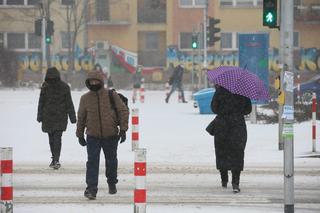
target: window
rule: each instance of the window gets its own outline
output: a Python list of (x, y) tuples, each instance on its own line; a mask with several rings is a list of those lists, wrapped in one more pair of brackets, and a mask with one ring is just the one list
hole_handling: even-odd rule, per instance
[(41, 37), (39, 36), (37, 36), (33, 33), (28, 33), (28, 48), (31, 49), (40, 49), (41, 47)]
[(145, 35), (145, 50), (155, 50), (159, 49), (159, 34), (156, 32), (146, 32)]
[(40, 2), (40, 0), (28, 0), (27, 4), (30, 5), (38, 5)]
[(192, 33), (188, 32), (181, 32), (180, 35), (180, 49), (192, 49), (191, 43), (192, 39)]
[(25, 34), (23, 33), (8, 33), (7, 36), (7, 41), (8, 49), (25, 49)]
[(96, 0), (96, 10), (95, 8), (96, 12), (96, 20), (99, 21), (108, 21), (110, 19), (109, 15), (110, 17), (109, 10), (109, 0)]
[(70, 5), (74, 5), (75, 3), (75, 1), (73, 0), (61, 0), (61, 4), (63, 5), (67, 5), (65, 6)]
[(221, 49), (231, 49), (233, 47), (232, 42), (233, 44), (232, 33), (230, 32), (224, 32), (222, 33), (221, 34)]
[(261, 7), (263, 4), (263, 0), (220, 0), (220, 6), (223, 7), (258, 7), (256, 6)]
[(3, 48), (4, 46), (4, 33), (0, 33), (0, 48)]
[(205, 6), (206, 4), (206, 0), (194, 0), (194, 5), (199, 6)]
[(0, 0), (0, 5), (3, 5), (4, 4), (3, 0)]
[(7, 5), (24, 5), (24, 0), (7, 0)]
[(294, 32), (293, 35), (293, 45), (295, 48), (300, 46), (299, 43), (300, 35), (299, 37), (299, 32)]
[(243, 6), (244, 7), (253, 6), (253, 3), (255, 3), (251, 0), (237, 0), (236, 2), (236, 6), (241, 6), (239, 7)]
[(206, 4), (206, 0), (180, 0), (180, 6), (185, 7), (204, 7)]
[(69, 42), (67, 41), (70, 41), (70, 45), (72, 45), (71, 43), (73, 35), (74, 37), (74, 32), (70, 32), (70, 34), (67, 33), (69, 32), (62, 32), (60, 33), (61, 37), (61, 47), (64, 49), (68, 49), (69, 47)]

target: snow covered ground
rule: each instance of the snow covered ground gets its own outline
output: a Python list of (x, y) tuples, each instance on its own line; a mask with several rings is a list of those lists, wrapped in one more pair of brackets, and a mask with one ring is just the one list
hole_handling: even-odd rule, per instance
[[(196, 167), (206, 167), (214, 169), (215, 165), (215, 159), (213, 147), (213, 138), (206, 133), (205, 128), (209, 122), (213, 119), (214, 115), (200, 115), (197, 109), (193, 108), (193, 102), (182, 104), (177, 102), (177, 93), (173, 94), (168, 105), (164, 100), (166, 94), (162, 91), (146, 91), (144, 104), (129, 104), (130, 108), (137, 107), (140, 112), (140, 147), (147, 149), (147, 156), (148, 170), (158, 166), (165, 168), (165, 166), (181, 168), (185, 166)], [(47, 168), (51, 159), (48, 142), (48, 136), (41, 132), (41, 125), (36, 121), (37, 105), (40, 90), (0, 90), (0, 115), (1, 121), (0, 125), (1, 133), (0, 147), (13, 147), (13, 157), (15, 169), (24, 168), (43, 167), (46, 172), (51, 172)], [(245, 168), (260, 168), (281, 171), (283, 164), (283, 152), (278, 150), (278, 124), (251, 124), (247, 121), (248, 139), (245, 157)], [(311, 128), (311, 121), (294, 125), (295, 167), (316, 172), (310, 180), (320, 191), (320, 158), (298, 158), (312, 151)], [(85, 204), (69, 204), (65, 203), (60, 205), (55, 204), (51, 205), (41, 204), (37, 205), (18, 202), (15, 206), (15, 212), (42, 212), (45, 206), (47, 213), (52, 212), (133, 212), (132, 205), (123, 204), (119, 205), (111, 204), (104, 205), (100, 203), (88, 205), (84, 199)], [(221, 205), (201, 204), (172, 204), (162, 205), (154, 204), (148, 207), (148, 212), (182, 212), (186, 213), (193, 212), (257, 212), (283, 212), (282, 205), (254, 207), (246, 206), (239, 211), (238, 205), (228, 207)], [(80, 146), (75, 135), (75, 125), (68, 123), (68, 129), (63, 135), (61, 159), (62, 168), (84, 168), (86, 160), (86, 149)], [(118, 155), (120, 166), (126, 168), (133, 163), (134, 156), (131, 150), (131, 128), (127, 134), (127, 141), (119, 146)], [(80, 97), (86, 91), (72, 92), (75, 108), (77, 111)], [(22, 186), (27, 179), (20, 178), (14, 181)], [(131, 101), (131, 91), (120, 91), (126, 95)], [(49, 180), (39, 180), (39, 184), (45, 184), (51, 180), (49, 175)], [(276, 177), (270, 184), (280, 184)], [(83, 186), (84, 172), (81, 178), (79, 185)], [(318, 150), (320, 150), (319, 135), (317, 141)], [(303, 212), (310, 212), (306, 207)], [(299, 187), (303, 188), (303, 181)], [(190, 93), (186, 93), (189, 98)]]

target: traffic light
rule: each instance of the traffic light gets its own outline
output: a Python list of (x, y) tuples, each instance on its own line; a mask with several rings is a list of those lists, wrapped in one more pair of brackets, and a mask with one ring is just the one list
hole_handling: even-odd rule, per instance
[(268, 26), (269, 28), (273, 28), (277, 27), (277, 0), (263, 0), (263, 26)]
[(46, 35), (45, 40), (47, 44), (51, 44), (52, 42), (52, 36), (54, 32), (54, 22), (51, 20), (47, 20), (46, 31)]
[(40, 36), (42, 36), (42, 20), (41, 19), (37, 19), (35, 22), (35, 31), (34, 29), (35, 35)]
[(220, 37), (215, 34), (219, 33), (221, 30), (221, 29), (216, 27), (216, 24), (220, 23), (220, 19), (216, 19), (212, 17), (209, 17), (209, 25), (207, 27), (207, 36), (208, 46), (213, 46), (215, 42), (220, 40)]
[(198, 47), (198, 36), (196, 35), (192, 35), (192, 49), (197, 49)]

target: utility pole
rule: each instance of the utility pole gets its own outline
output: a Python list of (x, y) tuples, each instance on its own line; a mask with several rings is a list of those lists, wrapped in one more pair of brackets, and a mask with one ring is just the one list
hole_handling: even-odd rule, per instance
[[(203, 41), (204, 41), (203, 45), (204, 51), (203, 68), (204, 72), (208, 71), (207, 70), (207, 31), (206, 33), (208, 23), (207, 21), (208, 5), (208, 0), (206, 0), (206, 1), (203, 14), (204, 14), (204, 21), (203, 19), (204, 24), (203, 31), (204, 29), (203, 37)], [(207, 79), (206, 74), (205, 72), (204, 83), (204, 84), (206, 88), (208, 84), (207, 83)], [(200, 73), (202, 74), (202, 72)], [(200, 76), (202, 77), (202, 75)]]
[(281, 85), (283, 85), (284, 103), (282, 117), (284, 123), (283, 128), (282, 134), (284, 141), (284, 213), (294, 213), (294, 161), (293, 157), (294, 153), (293, 126), (294, 117), (293, 94), (294, 77), (293, 70), (293, 1), (285, 1), (285, 7), (283, 3), (282, 11), (283, 13), (281, 20), (281, 31), (285, 31), (280, 34), (284, 36), (283, 40), (284, 44), (283, 49), (283, 77), (281, 80)]
[[(279, 63), (280, 73), (279, 75), (280, 79), (280, 85), (279, 92), (282, 92), (283, 90), (283, 74), (284, 54), (284, 36), (285, 38), (284, 29), (284, 21), (282, 21), (286, 18), (284, 16), (285, 14), (283, 10), (284, 10), (286, 2), (282, 0), (281, 2), (280, 0), (280, 40), (279, 57), (280, 65)], [(283, 104), (285, 103), (279, 103), (281, 102), (279, 99), (278, 111), (279, 109), (278, 118), (278, 150), (283, 150), (284, 146), (283, 137), (282, 138), (283, 124), (282, 116), (283, 112)]]
[(41, 5), (42, 9), (41, 15), (43, 16), (41, 17), (42, 23), (42, 27), (41, 31), (42, 37), (42, 69), (43, 81), (45, 78), (46, 70), (47, 66), (46, 53), (46, 14), (45, 10), (46, 6), (46, 1), (43, 1), (43, 4)]

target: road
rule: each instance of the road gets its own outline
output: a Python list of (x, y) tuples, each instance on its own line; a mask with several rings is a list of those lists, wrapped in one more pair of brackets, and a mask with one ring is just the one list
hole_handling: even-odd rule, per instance
[[(220, 180), (219, 175), (213, 166), (205, 165), (148, 165), (147, 174), (147, 199), (148, 205), (174, 205), (178, 204), (189, 205), (207, 205), (250, 206), (277, 208), (283, 208), (283, 177), (282, 168), (266, 167), (250, 167), (245, 169), (241, 176), (241, 193), (233, 195), (230, 183), (227, 189), (223, 189), (220, 185)], [(53, 170), (44, 165), (16, 165), (14, 171), (14, 203), (20, 205), (27, 205), (74, 204), (82, 204), (87, 202), (101, 204), (119, 204), (128, 205), (132, 204), (135, 182), (132, 165), (119, 165), (119, 174), (118, 193), (110, 196), (107, 192), (107, 185), (103, 175), (104, 169), (100, 168), (101, 173), (99, 177), (99, 189), (96, 200), (89, 201), (82, 195), (85, 188), (85, 167), (82, 165), (63, 165), (61, 169), (57, 170)], [(320, 212), (320, 168), (298, 167), (295, 171), (295, 208), (301, 212)]]

